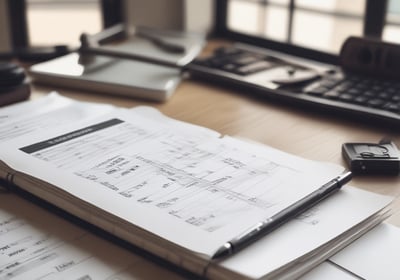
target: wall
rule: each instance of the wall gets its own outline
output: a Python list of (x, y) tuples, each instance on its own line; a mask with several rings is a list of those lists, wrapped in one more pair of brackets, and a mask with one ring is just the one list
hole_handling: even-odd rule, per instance
[(7, 0), (0, 0), (0, 52), (6, 52), (11, 50), (11, 40), (9, 31), (8, 12)]
[(145, 26), (157, 28), (203, 32), (207, 32), (212, 28), (213, 20), (213, 12), (214, 0), (145, 0), (125, 0), (125, 12), (126, 22), (131, 26)]
[(211, 31), (214, 25), (214, 0), (185, 0), (184, 3), (184, 29), (190, 31), (205, 32), (207, 33)]

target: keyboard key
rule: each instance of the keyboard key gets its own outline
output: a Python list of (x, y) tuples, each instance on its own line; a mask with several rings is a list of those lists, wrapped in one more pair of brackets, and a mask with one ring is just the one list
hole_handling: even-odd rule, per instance
[(375, 92), (371, 90), (366, 90), (368, 91), (365, 91), (361, 94), (368, 97), (374, 97), (376, 96), (376, 92)]
[(366, 104), (369, 99), (368, 97), (361, 95), (362, 96), (358, 96), (353, 99), (353, 102), (357, 104), (363, 105), (367, 105)]
[(386, 102), (384, 100), (376, 98), (368, 100), (367, 105), (369, 106), (378, 108), (383, 106)]
[(229, 72), (235, 72), (237, 68), (238, 67), (234, 64), (230, 63), (228, 64), (226, 64), (222, 66), (222, 69)]
[(335, 80), (324, 80), (320, 82), (320, 86), (327, 88), (332, 88), (337, 85), (339, 81)]
[(399, 113), (400, 111), (400, 104), (396, 103), (388, 103), (383, 107), (386, 109), (393, 112)]
[(383, 99), (387, 99), (391, 98), (391, 94), (387, 93), (389, 92), (381, 91), (383, 92), (378, 93), (377, 97)]
[(308, 89), (305, 92), (305, 93), (316, 96), (321, 96), (329, 90), (329, 89), (324, 87), (318, 86), (317, 87)]
[(339, 95), (338, 98), (339, 100), (347, 102), (350, 102), (354, 100), (355, 96), (351, 94), (343, 93)]
[(395, 101), (400, 101), (400, 95), (396, 94), (398, 95), (393, 95), (391, 98), (391, 100), (397, 102)]
[(337, 99), (342, 93), (339, 92), (335, 90), (331, 90), (323, 94), (323, 97), (330, 99)]
[(376, 85), (372, 87), (372, 90), (376, 92), (379, 92), (383, 90), (383, 87), (380, 85)]
[(362, 90), (365, 90), (369, 88), (370, 86), (371, 85), (367, 82), (365, 81), (361, 81), (355, 85), (355, 88)]
[(392, 86), (385, 88), (385, 92), (389, 93), (391, 95), (395, 95), (398, 91), (397, 89)]
[(354, 96), (357, 95), (359, 95), (363, 93), (363, 90), (362, 90), (358, 88), (350, 88), (345, 92), (347, 93)]
[(338, 86), (342, 88), (352, 88), (358, 83), (348, 80), (344, 79)]

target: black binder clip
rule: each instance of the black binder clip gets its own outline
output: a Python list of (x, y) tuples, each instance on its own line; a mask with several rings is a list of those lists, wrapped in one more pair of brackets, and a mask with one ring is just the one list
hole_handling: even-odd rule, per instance
[(377, 143), (346, 143), (342, 145), (342, 154), (350, 169), (354, 174), (391, 175), (398, 175), (400, 171), (400, 164), (399, 151), (396, 146), (391, 140), (384, 139)]

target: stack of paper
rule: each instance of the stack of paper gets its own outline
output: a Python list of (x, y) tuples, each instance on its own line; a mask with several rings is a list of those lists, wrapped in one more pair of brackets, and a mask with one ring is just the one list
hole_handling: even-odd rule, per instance
[[(77, 102), (53, 94), (44, 99), (20, 104), (0, 111), (0, 119), (8, 119), (0, 124), (0, 135), (4, 135), (0, 143), (0, 176), (23, 189), (125, 240), (193, 273), (213, 279), (292, 279), (301, 275), (326, 259), (385, 218), (391, 198), (347, 187), (294, 220), (288, 223), (229, 258), (221, 260), (211, 260), (214, 253), (226, 242), (257, 223), (286, 208), (342, 172), (344, 168), (335, 165), (302, 159), (265, 146), (252, 144), (229, 137), (222, 137), (215, 131), (170, 119), (148, 106), (129, 110), (102, 105)], [(14, 254), (9, 254), (3, 263), (14, 272)], [(22, 109), (32, 113), (19, 118), (16, 112)]]
[(334, 279), (344, 279), (355, 280), (359, 279), (378, 280), (382, 279), (395, 280), (399, 278), (400, 272), (398, 261), (400, 258), (400, 229), (392, 225), (386, 223), (382, 223), (339, 252), (310, 272), (301, 278), (301, 280)]

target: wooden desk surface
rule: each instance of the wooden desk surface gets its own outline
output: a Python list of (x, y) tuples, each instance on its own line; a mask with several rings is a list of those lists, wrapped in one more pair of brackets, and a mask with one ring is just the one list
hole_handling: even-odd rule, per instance
[[(377, 142), (383, 137), (389, 135), (400, 144), (400, 133), (387, 129), (333, 116), (314, 113), (307, 110), (272, 102), (262, 98), (256, 97), (250, 92), (229, 89), (190, 80), (185, 80), (180, 85), (170, 100), (164, 103), (159, 103), (109, 95), (50, 87), (34, 86), (32, 98), (36, 98), (44, 94), (54, 90), (65, 96), (79, 100), (108, 103), (124, 107), (130, 107), (138, 105), (146, 105), (155, 107), (168, 116), (184, 121), (207, 127), (223, 134), (251, 139), (299, 156), (315, 160), (326, 161), (344, 165), (341, 154), (341, 145), (345, 142)], [(370, 191), (400, 197), (400, 177), (356, 177), (352, 180), (351, 185)], [(400, 226), (400, 213), (395, 213), (389, 220), (390, 223)], [(400, 199), (396, 199), (395, 209), (400, 212)]]

